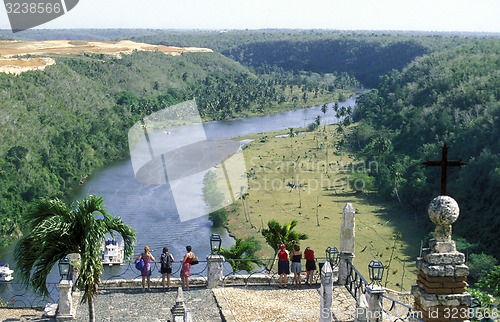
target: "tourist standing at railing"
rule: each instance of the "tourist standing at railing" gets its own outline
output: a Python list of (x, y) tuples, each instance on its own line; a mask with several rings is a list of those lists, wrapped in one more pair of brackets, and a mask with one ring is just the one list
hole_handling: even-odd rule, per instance
[(158, 262), (161, 264), (160, 271), (162, 275), (162, 281), (163, 289), (165, 289), (165, 287), (168, 291), (170, 288), (170, 278), (172, 270), (172, 262), (174, 262), (174, 258), (172, 254), (170, 254), (167, 246), (165, 246), (161, 255)]
[(300, 250), (300, 245), (296, 243), (295, 245), (294, 243), (294, 250), (291, 255), (292, 259), (291, 268), (291, 270), (294, 275), (294, 282), (297, 288), (301, 288), (301, 278), (300, 280), (301, 266), (302, 253)]
[(191, 265), (192, 260), (196, 257), (194, 253), (192, 251), (192, 247), (188, 245), (187, 247), (186, 245), (186, 253), (183, 258), (182, 263), (181, 273), (180, 273), (182, 284), (183, 290), (185, 290), (189, 291), (189, 280)]
[(304, 256), (306, 260), (306, 269), (307, 273), (306, 278), (306, 283), (311, 286), (313, 282), (314, 272), (316, 269), (316, 264), (314, 252), (310, 247), (306, 247), (305, 251), (304, 252)]
[(290, 274), (289, 256), (289, 252), (286, 248), (285, 244), (281, 244), (280, 249), (278, 253), (278, 265), (279, 283), (279, 287), (282, 288), (286, 288), (287, 286), (288, 274)]
[(144, 249), (144, 253), (142, 253), (136, 258), (135, 262), (142, 258), (144, 262), (144, 266), (142, 270), (141, 269), (142, 281), (142, 290), (144, 293), (145, 289), (145, 281), (147, 278), (147, 287), (149, 292), (151, 291), (150, 286), (151, 266), (150, 262), (155, 260), (154, 256), (151, 254), (149, 246), (145, 246)]

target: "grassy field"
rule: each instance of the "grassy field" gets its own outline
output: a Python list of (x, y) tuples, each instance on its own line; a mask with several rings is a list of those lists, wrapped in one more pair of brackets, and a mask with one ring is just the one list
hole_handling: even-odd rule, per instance
[[(335, 125), (322, 127), (314, 132), (301, 133), (292, 137), (288, 136), (289, 130), (245, 136), (237, 139), (249, 139), (254, 140), (243, 150), (248, 176), (248, 196), (245, 201), (248, 213), (246, 217), (241, 199), (228, 207), (229, 219), (228, 228), (233, 236), (238, 237), (254, 236), (261, 241), (263, 248), (259, 256), (272, 257), (274, 252), (266, 243), (260, 232), (270, 219), (275, 219), (282, 223), (293, 220), (298, 220), (297, 231), (308, 234), (309, 238), (301, 243), (302, 250), (309, 245), (315, 252), (317, 257), (324, 257), (327, 246), (339, 246), (342, 211), (347, 203), (351, 203), (356, 211), (355, 220), (355, 256), (354, 263), (364, 276), (368, 279), (367, 266), (371, 259), (380, 259), (387, 268), (384, 273), (388, 278), (386, 287), (398, 290), (409, 290), (416, 279), (415, 259), (419, 254), (420, 244), (424, 234), (412, 217), (402, 213), (397, 204), (382, 202), (373, 197), (369, 192), (356, 193), (349, 183), (348, 177), (355, 171), (377, 171), (376, 164), (366, 165), (353, 163), (353, 159), (345, 153), (339, 154), (333, 147)], [(325, 159), (328, 146), (328, 168)], [(357, 182), (358, 187), (364, 182)]]

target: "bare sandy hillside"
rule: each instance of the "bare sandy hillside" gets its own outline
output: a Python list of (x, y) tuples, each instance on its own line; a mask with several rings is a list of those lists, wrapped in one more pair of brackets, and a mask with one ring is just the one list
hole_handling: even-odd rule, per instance
[[(42, 70), (48, 66), (56, 63), (52, 58), (44, 57), (44, 55), (51, 54), (72, 54), (93, 53), (114, 55), (119, 57), (123, 54), (131, 54), (134, 50), (141, 51), (159, 51), (169, 55), (180, 55), (185, 52), (212, 52), (212, 50), (207, 48), (184, 47), (178, 47), (158, 45), (152, 45), (144, 43), (139, 43), (131, 41), (108, 42), (86, 41), (50, 40), (52, 41), (0, 41), (0, 72), (18, 74), (30, 70)], [(34, 55), (39, 57), (19, 58), (17, 57), (26, 55)]]

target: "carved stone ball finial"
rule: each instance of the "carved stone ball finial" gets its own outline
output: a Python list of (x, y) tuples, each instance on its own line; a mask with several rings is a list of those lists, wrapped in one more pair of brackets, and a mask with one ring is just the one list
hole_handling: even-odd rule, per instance
[(434, 239), (438, 241), (451, 241), (451, 231), (452, 233), (451, 225), (458, 219), (459, 213), (459, 207), (456, 201), (452, 198), (448, 196), (439, 196), (434, 198), (429, 205), (428, 210), (429, 218), (436, 226)]

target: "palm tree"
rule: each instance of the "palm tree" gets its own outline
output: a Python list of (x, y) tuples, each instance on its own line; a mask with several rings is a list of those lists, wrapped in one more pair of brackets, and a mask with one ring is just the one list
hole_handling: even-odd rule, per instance
[(100, 260), (101, 250), (101, 244), (107, 234), (118, 233), (123, 238), (125, 256), (129, 257), (133, 253), (136, 237), (135, 232), (118, 217), (113, 217), (105, 211), (102, 205), (104, 198), (91, 195), (69, 206), (59, 199), (41, 199), (32, 213), (28, 234), (21, 238), (15, 249), (16, 265), (21, 280), (26, 286), (31, 285), (35, 292), (47, 295), (46, 280), (53, 266), (60, 260), (65, 258), (68, 254), (77, 253), (81, 256), (78, 278), (76, 282), (77, 287), (84, 291), (80, 302), (89, 304), (89, 321), (95, 321), (93, 300), (96, 294), (102, 271), (102, 264)]
[(261, 232), (265, 239), (268, 244), (273, 248), (275, 252), (274, 259), (276, 258), (278, 250), (281, 244), (285, 244), (288, 249), (293, 249), (293, 244), (300, 240), (304, 240), (308, 239), (308, 235), (293, 230), (299, 222), (296, 220), (292, 220), (291, 222), (287, 222), (282, 225), (277, 221), (273, 219), (267, 222), (268, 228), (262, 230)]
[(322, 105), (321, 110), (321, 111), (324, 115), (323, 117), (325, 120), (324, 128), (323, 128), (325, 132), (326, 130), (326, 113), (328, 109), (328, 107), (326, 103)]
[(249, 217), (247, 206), (245, 201), (249, 195), (248, 190), (247, 192), (246, 187), (242, 186), (240, 186), (240, 191), (237, 195), (237, 197), (241, 199), (244, 212), (244, 214), (246, 222), (249, 222), (250, 220), (250, 215)]
[(261, 249), (260, 243), (254, 236), (246, 238), (236, 238), (235, 244), (230, 247), (229, 249), (221, 248), (220, 253), (225, 259), (225, 261), (229, 262), (234, 272), (244, 270), (250, 273), (253, 268), (253, 263), (260, 265), (262, 264), (261, 261), (256, 259), (255, 253)]

